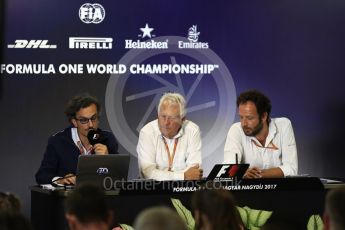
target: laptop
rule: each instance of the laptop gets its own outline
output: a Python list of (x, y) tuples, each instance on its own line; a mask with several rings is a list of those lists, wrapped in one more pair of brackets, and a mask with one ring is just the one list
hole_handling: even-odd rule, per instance
[(130, 156), (126, 154), (111, 154), (109, 155), (80, 155), (78, 160), (76, 181), (76, 185), (79, 185), (83, 183), (93, 184), (108, 190), (112, 189), (113, 185), (115, 181), (127, 181), (128, 172), (129, 166)]
[(235, 178), (240, 179), (242, 179), (246, 171), (249, 167), (249, 164), (216, 164), (211, 171), (207, 178), (207, 180), (227, 181), (231, 181)]

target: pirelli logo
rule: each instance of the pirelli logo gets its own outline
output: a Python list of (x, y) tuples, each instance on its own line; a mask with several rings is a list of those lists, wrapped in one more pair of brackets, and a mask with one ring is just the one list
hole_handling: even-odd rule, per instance
[(72, 49), (112, 49), (112, 46), (113, 38), (107, 38), (89, 37), (70, 37), (69, 40), (69, 48)]

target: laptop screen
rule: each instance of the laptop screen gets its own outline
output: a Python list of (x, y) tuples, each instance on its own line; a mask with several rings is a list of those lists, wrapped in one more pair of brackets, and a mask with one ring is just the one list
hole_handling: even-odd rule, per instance
[[(123, 154), (112, 154), (108, 155), (83, 155), (79, 156), (77, 170), (77, 174), (76, 181), (77, 185), (84, 183), (90, 183), (101, 187), (105, 187), (104, 183), (108, 183), (113, 182), (117, 180), (127, 180), (129, 164), (130, 159), (129, 155)], [(105, 182), (105, 177), (107, 179)]]
[(249, 167), (249, 164), (216, 164), (211, 171), (208, 177), (207, 176), (207, 180), (215, 180), (226, 181), (231, 180), (234, 178), (242, 179), (246, 171)]

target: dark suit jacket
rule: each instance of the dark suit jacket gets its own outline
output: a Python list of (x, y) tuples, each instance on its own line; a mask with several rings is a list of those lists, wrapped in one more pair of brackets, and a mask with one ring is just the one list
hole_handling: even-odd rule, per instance
[[(73, 141), (71, 133), (71, 126), (56, 134), (55, 134), (49, 138), (47, 147), (40, 167), (35, 176), (37, 184), (50, 184), (53, 178), (58, 176), (62, 177), (69, 173), (77, 174), (76, 173), (78, 159), (80, 152), (78, 148)], [(107, 147), (110, 154), (117, 154), (118, 144), (114, 136), (111, 132), (100, 130), (100, 134), (103, 140), (104, 138), (104, 143)]]

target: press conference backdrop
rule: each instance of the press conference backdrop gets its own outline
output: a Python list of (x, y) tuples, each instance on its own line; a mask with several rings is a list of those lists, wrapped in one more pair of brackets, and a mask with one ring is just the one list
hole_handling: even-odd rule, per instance
[[(4, 47), (3, 43), (4, 29), (4, 10), (5, 4), (4, 6), (4, 1), (1, 1), (0, 4), (0, 45), (1, 43), (0, 52), (0, 63), (2, 63), (3, 57), (3, 51)], [(2, 86), (2, 81), (0, 78), (0, 98), (1, 100)]]
[[(0, 103), (1, 125), (1, 145), (0, 190), (10, 191), (19, 195), (23, 202), (25, 212), (29, 214), (30, 203), (28, 185), (35, 183), (34, 176), (42, 158), (49, 136), (69, 125), (63, 113), (65, 102), (75, 94), (86, 92), (97, 96), (103, 105), (101, 127), (113, 131), (120, 144), (120, 152), (131, 154), (130, 178), (138, 177), (136, 145), (140, 128), (156, 117), (156, 105), (163, 92), (176, 91), (185, 95), (188, 101), (188, 118), (200, 125), (203, 141), (203, 166), (206, 176), (215, 163), (222, 162), (224, 142), (230, 125), (237, 121), (235, 99), (240, 92), (254, 88), (263, 91), (272, 101), (272, 117), (288, 117), (292, 121), (297, 142), (299, 158), (299, 173), (320, 176), (343, 177), (344, 147), (342, 136), (345, 126), (342, 118), (345, 111), (345, 69), (344, 65), (345, 55), (345, 2), (341, 0), (325, 1), (321, 0), (221, 1), (144, 1), (136, 0), (117, 2), (100, 0), (84, 5), (88, 1), (44, 0), (28, 1), (12, 0), (6, 2), (6, 31), (4, 41), (1, 46), (4, 52), (1, 81), (2, 86)], [(111, 73), (105, 73), (102, 65), (93, 75), (87, 65), (110, 64)], [(172, 71), (159, 72), (153, 68), (173, 67)], [(29, 68), (33, 68), (36, 73), (30, 73)], [(189, 71), (182, 71), (182, 67), (187, 67)]]

